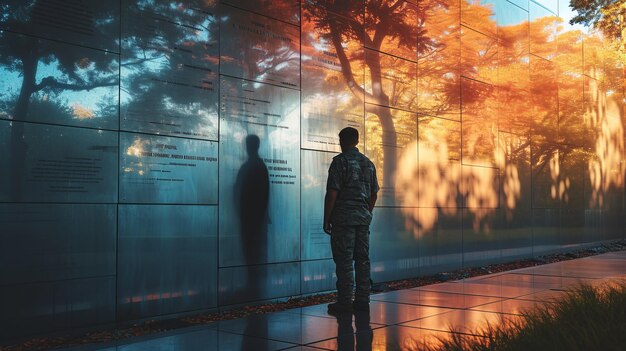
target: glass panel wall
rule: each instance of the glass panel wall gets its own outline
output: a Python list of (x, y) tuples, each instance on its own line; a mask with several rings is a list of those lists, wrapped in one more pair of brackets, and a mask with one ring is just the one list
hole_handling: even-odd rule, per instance
[(381, 189), (371, 228), (371, 260), (375, 282), (531, 257), (624, 237), (624, 97), (624, 61), (599, 32), (570, 24), (569, 0), (361, 0), (357, 1), (293, 0), (270, 1), (142, 0), (102, 1), (90, 0), (11, 0), (0, 3), (0, 225), (0, 296), (6, 297), (0, 304), (11, 318), (0, 318), (0, 338), (19, 337), (89, 325), (163, 316), (332, 290), (335, 280), (328, 236), (322, 231), (324, 195), (329, 164), (340, 151), (338, 132), (351, 126), (360, 132), (358, 148), (376, 164)]

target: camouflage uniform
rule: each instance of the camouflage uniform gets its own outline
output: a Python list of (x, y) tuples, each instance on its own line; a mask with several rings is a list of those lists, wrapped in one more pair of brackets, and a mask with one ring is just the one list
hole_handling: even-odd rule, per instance
[(369, 302), (370, 288), (369, 233), (369, 225), (372, 219), (372, 214), (369, 210), (371, 194), (377, 193), (379, 189), (375, 167), (369, 159), (353, 147), (334, 157), (329, 169), (329, 174), (327, 184), (327, 190), (335, 190), (339, 193), (329, 220), (332, 226), (331, 243), (333, 257), (336, 267), (338, 297), (338, 302), (344, 304), (351, 303), (354, 280), (353, 273), (356, 273), (356, 284), (355, 301)]

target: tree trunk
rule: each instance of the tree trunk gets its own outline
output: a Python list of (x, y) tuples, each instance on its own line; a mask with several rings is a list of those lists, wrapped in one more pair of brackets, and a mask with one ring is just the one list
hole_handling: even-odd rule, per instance
[[(24, 48), (21, 59), (23, 68), (23, 81), (18, 100), (17, 100), (13, 115), (13, 120), (22, 120), (26, 118), (28, 111), (30, 98), (36, 87), (36, 76), (38, 59), (36, 39), (28, 39), (24, 38)], [(12, 123), (10, 151), (11, 156), (10, 169), (10, 184), (9, 201), (16, 202), (21, 200), (25, 169), (25, 161), (27, 145), (24, 140), (24, 124), (20, 122)]]
[(385, 35), (385, 26), (381, 26), (377, 31), (377, 39), (374, 45), (379, 50), (370, 50), (373, 56), (372, 59), (366, 62), (370, 70), (370, 74), (372, 86), (372, 92), (370, 93), (356, 84), (350, 65), (350, 61), (346, 55), (342, 45), (341, 34), (335, 22), (331, 21), (329, 23), (332, 44), (333, 43), (342, 67), (342, 73), (350, 90), (354, 94), (364, 102), (369, 98), (374, 100), (376, 105), (375, 112), (379, 119), (383, 132), (382, 138), (390, 143), (394, 146), (383, 148), (383, 156), (384, 160), (383, 171), (383, 182), (382, 186), (386, 188), (393, 188), (395, 182), (397, 149), (395, 147), (397, 140), (395, 128), (389, 106), (390, 99), (383, 90), (382, 83), (382, 75), (380, 61), (380, 43)]
[(395, 180), (395, 176), (397, 168), (397, 137), (394, 124), (389, 106), (390, 100), (383, 90), (382, 83), (382, 72), (380, 62), (380, 54), (376, 51), (372, 51), (373, 59), (367, 61), (370, 71), (371, 84), (372, 94), (376, 101), (377, 106), (375, 110), (382, 128), (382, 138), (385, 144), (391, 145), (383, 148), (383, 156), (384, 160), (383, 171), (383, 187), (390, 189), (394, 188)]

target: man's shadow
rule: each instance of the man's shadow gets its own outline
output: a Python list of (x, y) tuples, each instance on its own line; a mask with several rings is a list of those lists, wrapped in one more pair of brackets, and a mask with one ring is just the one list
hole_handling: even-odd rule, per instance
[[(255, 135), (248, 135), (245, 140), (245, 144), (248, 157), (239, 170), (235, 185), (235, 201), (238, 214), (241, 242), (245, 263), (248, 267), (248, 285), (249, 293), (261, 293), (261, 282), (249, 266), (267, 262), (267, 240), (269, 219), (268, 215), (269, 193), (269, 174), (265, 164), (259, 155), (260, 139)], [(261, 296), (253, 296), (257, 298)]]
[[(247, 271), (246, 292), (247, 300), (259, 300), (264, 298), (266, 286), (265, 276), (259, 270), (259, 264), (267, 263), (267, 243), (269, 218), (268, 214), (269, 194), (269, 174), (266, 166), (259, 154), (260, 140), (257, 135), (248, 135), (245, 140), (245, 145), (248, 157), (239, 170), (235, 184), (235, 206), (238, 215), (242, 250)], [(257, 335), (266, 336), (267, 326), (265, 319), (258, 321), (247, 320), (244, 335)], [(242, 350), (252, 350), (256, 348), (254, 339), (249, 337), (243, 337)]]

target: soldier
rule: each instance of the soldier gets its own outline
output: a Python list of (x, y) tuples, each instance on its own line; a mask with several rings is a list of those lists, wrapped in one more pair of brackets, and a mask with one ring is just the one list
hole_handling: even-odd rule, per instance
[[(369, 226), (372, 219), (372, 213), (377, 197), (377, 193), (379, 189), (375, 166), (367, 157), (360, 153), (356, 147), (359, 135), (356, 129), (349, 127), (340, 131), (339, 136), (342, 153), (334, 157), (329, 169), (324, 208), (324, 231), (331, 236), (331, 245), (333, 257), (336, 266), (338, 301), (328, 306), (328, 313), (332, 315), (342, 312), (349, 312), (353, 310), (369, 310), (370, 280), (369, 243)], [(353, 272), (356, 276), (356, 287), (354, 303), (352, 297), (354, 281)]]

